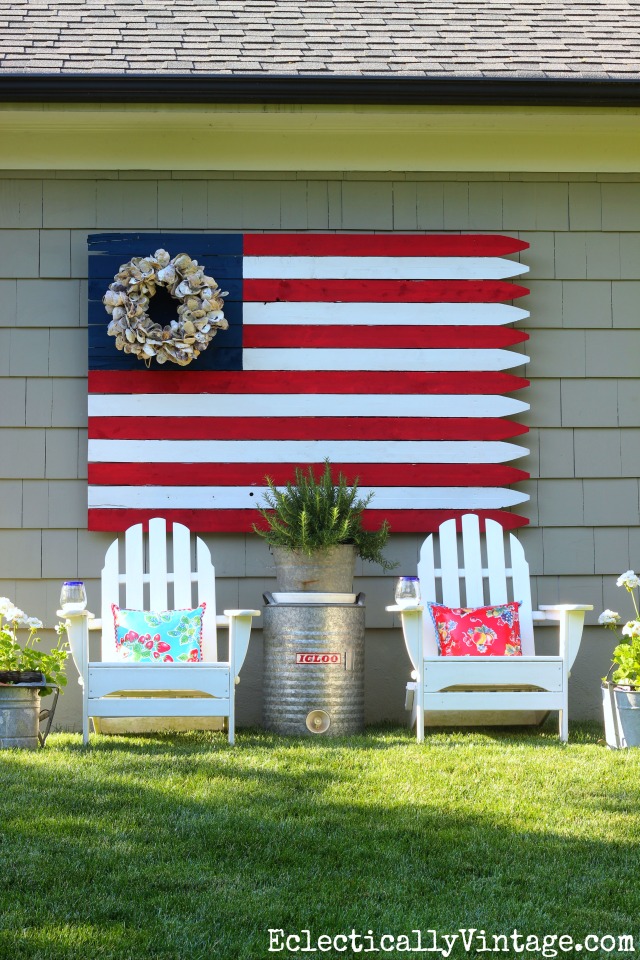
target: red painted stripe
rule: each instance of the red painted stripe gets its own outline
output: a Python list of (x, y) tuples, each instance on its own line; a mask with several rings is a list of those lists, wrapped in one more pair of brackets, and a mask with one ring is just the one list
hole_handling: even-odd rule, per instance
[(503, 418), (431, 418), (367, 417), (359, 418), (356, 425), (351, 417), (267, 417), (256, 419), (252, 417), (222, 418), (212, 417), (176, 418), (132, 417), (91, 417), (89, 421), (89, 439), (123, 440), (246, 440), (304, 440), (312, 437), (318, 440), (353, 440), (355, 435), (360, 439), (383, 440), (498, 440), (527, 433), (528, 427)]
[(520, 251), (529, 247), (529, 243), (512, 237), (497, 235), (457, 235), (341, 234), (244, 234), (244, 254), (254, 256), (454, 256), (499, 256)]
[(502, 372), (418, 372), (332, 371), (322, 372), (300, 371), (189, 371), (188, 373), (156, 367), (148, 370), (114, 371), (89, 371), (89, 393), (102, 394), (272, 394), (393, 394), (397, 395), (428, 394), (505, 394), (527, 387), (529, 380)]
[(244, 347), (249, 348), (363, 348), (397, 349), (401, 348), (446, 349), (480, 349), (501, 348), (528, 340), (529, 336), (525, 331), (508, 327), (464, 326), (434, 327), (404, 326), (362, 326), (324, 327), (301, 325), (247, 325), (244, 329)]
[[(178, 522), (184, 524), (194, 532), (251, 532), (256, 519), (261, 519), (255, 510), (153, 510), (102, 510), (90, 509), (88, 529), (94, 531), (121, 531), (136, 523), (148, 524), (150, 518), (161, 515), (169, 522)], [(363, 519), (364, 527), (372, 529), (377, 529), (385, 518), (389, 520), (393, 533), (426, 533), (437, 530), (440, 524), (451, 517), (458, 519), (467, 511), (409, 510), (403, 511), (386, 511), (367, 510)], [(482, 527), (485, 519), (495, 519), (507, 530), (527, 525), (529, 520), (516, 514), (498, 510), (485, 511), (473, 511), (480, 517)]]
[(331, 279), (327, 280), (259, 279), (245, 278), (243, 282), (243, 297), (244, 301), (269, 302), (283, 301), (292, 302), (387, 302), (391, 309), (392, 303), (471, 302), (480, 302), (484, 303), (510, 301), (529, 294), (529, 290), (523, 286), (499, 280), (377, 280), (359, 279), (351, 280)]
[[(128, 463), (89, 463), (89, 483), (99, 485), (130, 486), (167, 485), (171, 486), (214, 485), (228, 486), (265, 485), (265, 476), (269, 476), (279, 485), (293, 480), (296, 463), (200, 463), (196, 464), (174, 463)], [(357, 478), (362, 486), (503, 486), (529, 479), (529, 473), (511, 466), (502, 464), (407, 464), (332, 464), (335, 476), (341, 471), (351, 484)], [(322, 472), (323, 464), (315, 464), (318, 477)]]

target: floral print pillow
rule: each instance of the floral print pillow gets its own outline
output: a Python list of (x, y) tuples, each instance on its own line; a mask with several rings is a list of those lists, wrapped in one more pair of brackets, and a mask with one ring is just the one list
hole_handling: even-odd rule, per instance
[(112, 604), (114, 621), (116, 650), (120, 659), (130, 662), (163, 663), (198, 662), (202, 660), (201, 644), (202, 632), (202, 621), (206, 605), (204, 602), (194, 609), (155, 611), (120, 609), (116, 604)]
[(518, 609), (520, 602), (477, 608), (449, 608), (429, 601), (428, 606), (436, 631), (441, 656), (522, 656)]

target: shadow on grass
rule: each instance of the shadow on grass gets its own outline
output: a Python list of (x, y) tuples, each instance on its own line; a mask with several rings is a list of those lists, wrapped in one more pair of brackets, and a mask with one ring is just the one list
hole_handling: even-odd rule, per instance
[[(337, 737), (311, 736), (283, 736), (258, 728), (242, 728), (236, 732), (236, 746), (229, 746), (226, 732), (197, 732), (108, 736), (92, 735), (89, 748), (84, 747), (79, 737), (65, 737), (64, 749), (72, 752), (103, 751), (144, 753), (151, 750), (168, 748), (178, 754), (187, 753), (192, 754), (195, 749), (202, 752), (264, 748), (317, 749), (323, 751), (351, 749), (364, 752), (391, 750), (403, 745), (417, 745), (415, 731), (392, 723), (380, 723), (366, 728), (365, 734)], [(433, 727), (426, 730), (424, 747), (449, 749), (471, 743), (491, 742), (508, 746), (519, 744), (535, 749), (564, 748), (558, 737), (556, 719), (548, 718), (542, 725), (502, 727)], [(571, 725), (569, 744), (605, 744), (602, 725), (592, 722)], [(60, 735), (54, 735), (51, 743), (60, 745)]]
[(508, 934), (514, 927), (533, 933), (634, 933), (639, 911), (640, 761), (599, 749), (588, 731), (586, 744), (571, 751), (535, 731), (431, 734), (425, 745), (417, 745), (409, 731), (381, 727), (362, 737), (320, 741), (277, 737), (257, 731), (241, 732), (237, 749), (229, 748), (222, 734), (171, 735), (149, 738), (97, 738), (89, 751), (78, 747), (75, 738), (61, 737), (40, 753), (4, 752), (0, 769), (0, 833), (3, 868), (0, 874), (0, 956), (20, 960), (256, 960), (268, 956), (268, 928), (312, 929), (315, 935), (367, 929), (398, 934), (417, 928), (454, 932), (461, 926)]

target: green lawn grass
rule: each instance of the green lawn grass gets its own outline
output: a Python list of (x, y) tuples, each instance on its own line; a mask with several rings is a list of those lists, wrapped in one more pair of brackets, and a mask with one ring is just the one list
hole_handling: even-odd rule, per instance
[[(56, 734), (40, 752), (0, 752), (0, 954), (1, 960), (257, 960), (264, 957), (353, 956), (352, 951), (308, 954), (268, 953), (268, 928), (311, 929), (314, 937), (352, 931), (399, 934), (434, 928), (446, 934), (474, 926), (492, 936), (517, 929), (528, 934), (633, 934), (640, 950), (640, 751), (608, 751), (597, 727), (572, 726), (570, 744), (560, 745), (553, 725), (540, 730), (430, 733), (422, 746), (404, 729), (373, 728), (364, 737), (296, 739), (240, 730), (235, 748), (229, 748), (223, 733), (129, 738), (94, 737), (90, 750), (83, 749), (78, 735)], [(457, 944), (450, 957), (467, 956)], [(581, 956), (619, 956), (600, 951)]]

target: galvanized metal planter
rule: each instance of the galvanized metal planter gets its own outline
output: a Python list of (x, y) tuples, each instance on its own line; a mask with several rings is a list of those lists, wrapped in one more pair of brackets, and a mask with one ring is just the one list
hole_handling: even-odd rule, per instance
[(11, 748), (37, 749), (39, 744), (40, 700), (40, 691), (39, 687), (12, 685), (0, 686), (0, 749)]
[(265, 594), (263, 636), (264, 648), (263, 701), (263, 719), (265, 728), (284, 735), (348, 735), (362, 732), (364, 725), (364, 654), (365, 618), (364, 595), (360, 593), (356, 603), (342, 604), (305, 603), (302, 595), (299, 603), (278, 604), (270, 602), (271, 594)]
[[(6, 671), (0, 671), (0, 749), (12, 748), (35, 749), (39, 746), (44, 747), (51, 728), (60, 692), (59, 685), (46, 682), (45, 675), (39, 671)], [(47, 709), (42, 709), (40, 696), (43, 689), (47, 690), (46, 695), (53, 694), (53, 699)]]
[(604, 721), (606, 742), (610, 748), (616, 749), (640, 746), (640, 692), (621, 689), (611, 682), (606, 681), (602, 685)]
[(323, 550), (319, 550), (310, 555), (300, 551), (294, 551), (280, 547), (270, 547), (276, 567), (277, 586), (279, 591), (322, 592), (351, 593), (355, 567), (356, 552), (355, 545), (341, 544)]

